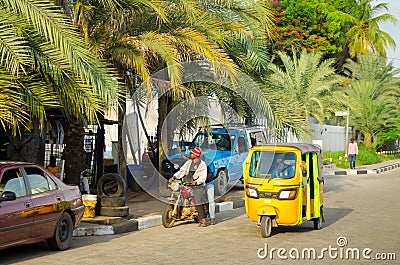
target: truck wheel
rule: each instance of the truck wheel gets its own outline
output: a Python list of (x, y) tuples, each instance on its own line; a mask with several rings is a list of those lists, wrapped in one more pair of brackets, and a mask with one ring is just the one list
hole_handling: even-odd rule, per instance
[(260, 229), (262, 237), (265, 238), (269, 237), (271, 235), (272, 225), (272, 221), (270, 217), (268, 216), (262, 216), (261, 221)]
[(102, 196), (104, 197), (100, 197), (101, 206), (104, 207), (121, 207), (125, 206), (126, 198), (124, 197), (112, 197)]
[(100, 210), (100, 214), (101, 216), (118, 217), (125, 217), (129, 215), (129, 207), (127, 206), (124, 206), (120, 207), (101, 207)]
[(214, 181), (216, 195), (223, 196), (221, 195), (227, 194), (226, 193), (228, 189), (228, 175), (226, 170), (219, 170), (217, 176)]
[(99, 196), (102, 197), (121, 197), (125, 196), (126, 190), (126, 185), (125, 181), (119, 174), (113, 173), (107, 173), (99, 179), (97, 186), (97, 191)]
[(168, 204), (165, 209), (163, 213), (162, 214), (162, 223), (165, 228), (170, 228), (174, 225), (176, 218), (173, 214), (174, 206), (175, 205), (170, 204)]

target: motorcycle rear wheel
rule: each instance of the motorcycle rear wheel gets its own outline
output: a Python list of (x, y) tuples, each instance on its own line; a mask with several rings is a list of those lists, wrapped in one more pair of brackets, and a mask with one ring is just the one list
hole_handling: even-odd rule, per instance
[(173, 215), (174, 205), (172, 204), (168, 204), (165, 209), (162, 215), (162, 223), (165, 228), (171, 228), (174, 224), (176, 219), (176, 215), (177, 214)]

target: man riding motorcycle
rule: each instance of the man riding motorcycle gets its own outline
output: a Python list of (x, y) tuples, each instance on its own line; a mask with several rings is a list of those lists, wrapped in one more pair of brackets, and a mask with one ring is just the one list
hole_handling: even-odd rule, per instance
[(198, 211), (199, 226), (204, 227), (207, 225), (206, 223), (204, 207), (205, 200), (204, 199), (205, 195), (204, 191), (204, 187), (207, 176), (207, 167), (205, 162), (200, 159), (201, 153), (201, 149), (198, 147), (191, 150), (190, 153), (189, 160), (181, 167), (179, 171), (174, 174), (169, 180), (171, 182), (175, 179), (180, 179), (184, 178), (184, 182), (190, 182), (193, 187), (193, 192), (197, 213)]

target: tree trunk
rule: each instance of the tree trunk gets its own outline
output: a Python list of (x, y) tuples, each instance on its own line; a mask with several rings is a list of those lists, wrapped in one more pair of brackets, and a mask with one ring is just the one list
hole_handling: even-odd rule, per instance
[[(91, 183), (93, 188), (97, 187), (97, 183), (99, 179), (103, 176), (104, 172), (104, 158), (105, 138), (105, 133), (104, 124), (101, 120), (100, 122), (100, 126), (99, 124), (96, 135), (95, 151), (95, 155), (94, 156), (96, 160), (95, 167), (96, 165), (96, 179)], [(105, 118), (102, 115), (101, 119)]]
[(79, 185), (80, 181), (80, 173), (86, 168), (85, 161), (85, 154), (83, 146), (84, 142), (84, 128), (82, 122), (75, 119), (66, 123), (65, 130), (65, 142), (66, 146), (64, 150), (63, 154), (65, 161), (65, 182), (69, 184), (74, 184)]
[(124, 101), (120, 100), (120, 107), (118, 110), (118, 168), (119, 174), (123, 177), (126, 182), (127, 183), (128, 183), (127, 176), (127, 163), (123, 147), (123, 141), (126, 141), (126, 137), (123, 134), (123, 123), (125, 118), (126, 110), (126, 105), (125, 98)]
[[(159, 97), (158, 102), (158, 118), (157, 137), (157, 141), (158, 147), (157, 145), (158, 155), (158, 172), (162, 175), (162, 162), (165, 157), (166, 156), (161, 144), (161, 132), (164, 121), (168, 114), (172, 108), (172, 96), (168, 93), (164, 93), (163, 96)], [(159, 196), (168, 196), (170, 191), (166, 189), (166, 181), (163, 177), (159, 177), (158, 190)], [(163, 148), (171, 148), (169, 147), (172, 143), (172, 134), (167, 134), (167, 141), (168, 147)], [(172, 130), (168, 129), (166, 130), (169, 132)]]
[(38, 119), (33, 119), (32, 122), (33, 129), (29, 132), (30, 131), (24, 132), (22, 136), (14, 136), (11, 132), (7, 132), (9, 140), (9, 144), (7, 146), (7, 160), (20, 161), (35, 163), (43, 166), (45, 149), (45, 142), (44, 138), (45, 136), (45, 132), (41, 130), (40, 123)]
[(338, 68), (336, 68), (340, 71), (344, 70), (343, 69), (344, 64), (345, 64), (347, 59), (350, 58), (349, 49), (349, 48), (348, 44), (346, 44), (343, 51), (341, 56), (340, 57), (338, 61)]
[(370, 133), (366, 133), (364, 134), (365, 138), (365, 145), (368, 146), (372, 144), (372, 134)]
[(167, 146), (165, 146), (161, 147), (161, 132), (163, 124), (168, 114), (172, 109), (172, 102), (173, 100), (171, 94), (170, 96), (168, 92), (161, 96), (158, 100), (158, 107), (159, 105), (158, 112), (159, 116), (158, 117), (158, 121), (157, 134), (158, 144), (157, 148), (158, 152), (159, 169), (161, 169), (161, 165), (162, 161), (165, 157), (165, 153), (163, 149), (164, 148), (171, 149), (172, 145), (173, 137), (173, 135), (171, 131), (170, 124), (167, 124), (163, 126), (168, 126), (167, 131), (167, 132), (171, 132), (166, 135), (167, 139), (166, 138)]

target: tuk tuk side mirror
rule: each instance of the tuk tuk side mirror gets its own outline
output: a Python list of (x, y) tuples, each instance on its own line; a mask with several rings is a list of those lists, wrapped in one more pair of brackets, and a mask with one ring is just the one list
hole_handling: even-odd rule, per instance
[(305, 177), (307, 176), (307, 174), (306, 161), (302, 161), (300, 165), (301, 171), (302, 176)]

